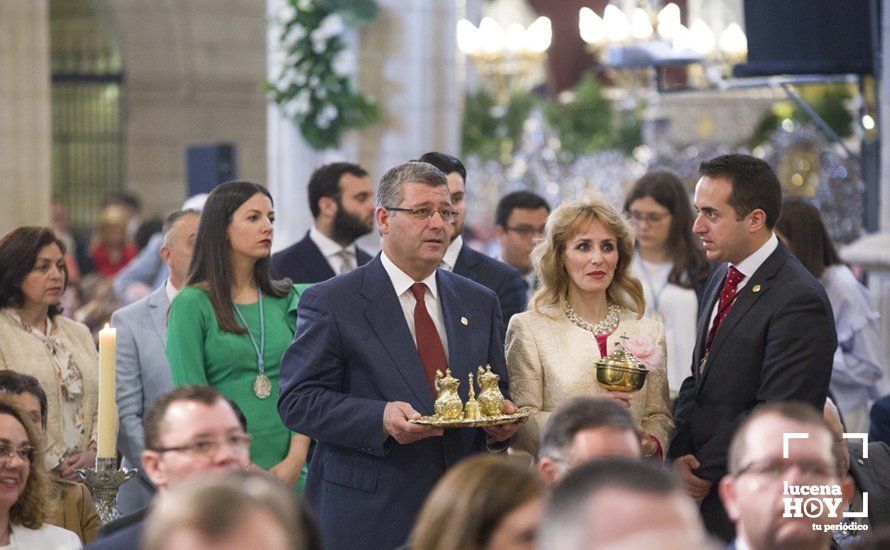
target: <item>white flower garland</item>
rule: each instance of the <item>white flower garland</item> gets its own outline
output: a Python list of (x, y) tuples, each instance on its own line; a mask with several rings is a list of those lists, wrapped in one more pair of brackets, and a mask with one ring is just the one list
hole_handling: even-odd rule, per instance
[(304, 137), (310, 145), (319, 150), (338, 146), (345, 130), (361, 127), (376, 121), (378, 114), (376, 101), (355, 89), (351, 81), (357, 70), (357, 62), (354, 54), (347, 49), (343, 36), (348, 25), (340, 11), (349, 10), (353, 20), (359, 21), (376, 12), (376, 4), (371, 0), (360, 0), (347, 3), (345, 8), (335, 0), (287, 0), (271, 24), (279, 42), (277, 65), (281, 67), (277, 80), (267, 83), (271, 98), (281, 109), (284, 116), (297, 122)]

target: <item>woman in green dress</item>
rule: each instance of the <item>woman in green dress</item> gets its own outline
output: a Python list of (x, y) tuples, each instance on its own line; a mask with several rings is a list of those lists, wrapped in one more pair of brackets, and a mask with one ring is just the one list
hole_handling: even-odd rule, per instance
[(306, 286), (292, 286), (289, 280), (273, 281), (269, 274), (274, 215), (272, 196), (263, 186), (249, 182), (228, 182), (217, 186), (209, 196), (202, 211), (186, 287), (177, 296), (170, 306), (166, 349), (174, 386), (196, 384), (212, 386), (235, 402), (245, 414), (251, 438), (250, 457), (254, 464), (290, 484), (301, 481), (310, 439), (290, 432), (283, 424), (278, 413), (280, 358), (293, 338), (299, 294)]

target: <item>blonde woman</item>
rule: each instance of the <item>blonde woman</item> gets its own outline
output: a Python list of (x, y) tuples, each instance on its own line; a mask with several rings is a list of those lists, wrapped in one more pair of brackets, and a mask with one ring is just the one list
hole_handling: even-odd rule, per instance
[[(568, 398), (577, 395), (594, 395), (615, 399), (628, 408), (639, 425), (645, 455), (663, 455), (673, 430), (666, 372), (666, 350), (663, 326), (660, 322), (642, 317), (645, 306), (641, 283), (629, 273), (635, 239), (626, 220), (604, 199), (597, 197), (564, 203), (549, 215), (544, 237), (531, 254), (540, 286), (531, 301), (530, 310), (513, 317), (508, 328), (506, 346), (511, 395), (517, 406), (531, 406), (535, 412), (521, 428), (513, 447), (536, 457), (541, 431), (552, 411)], [(612, 351), (619, 341), (650, 369), (645, 386), (636, 393), (611, 392), (597, 386), (594, 362)]]
[(108, 206), (100, 213), (90, 253), (96, 272), (103, 278), (113, 277), (131, 261), (138, 253), (138, 249), (135, 244), (131, 242), (127, 233), (127, 226), (129, 217), (124, 207), (114, 206)]

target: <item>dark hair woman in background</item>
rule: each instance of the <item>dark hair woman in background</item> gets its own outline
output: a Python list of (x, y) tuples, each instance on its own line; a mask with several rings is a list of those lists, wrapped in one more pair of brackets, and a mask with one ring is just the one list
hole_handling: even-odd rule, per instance
[(830, 389), (842, 413), (849, 432), (868, 432), (868, 413), (872, 402), (884, 394), (882, 383), (884, 374), (877, 314), (867, 291), (847, 266), (843, 264), (815, 206), (796, 196), (783, 200), (782, 212), (775, 229), (777, 234), (800, 261), (824, 286), (833, 310), (838, 338), (838, 347), (835, 353)]
[(236, 403), (246, 416), (248, 432), (252, 437), (250, 456), (255, 464), (289, 483), (300, 480), (309, 444), (309, 438), (290, 432), (283, 424), (278, 413), (280, 359), (293, 338), (299, 294), (305, 286), (292, 286), (289, 280), (273, 281), (269, 273), (274, 217), (273, 202), (269, 191), (255, 183), (238, 181), (220, 184), (209, 196), (202, 211), (186, 287), (174, 299), (170, 308), (166, 349), (174, 385), (199, 384), (212, 386)]
[(20, 227), (6, 234), (0, 241), (0, 369), (11, 370), (34, 376), (46, 392), (48, 399), (46, 427), (46, 467), (52, 469), (61, 477), (70, 481), (79, 481), (75, 469), (93, 467), (97, 440), (98, 354), (88, 326), (61, 315), (60, 301), (68, 284), (68, 274), (64, 256), (65, 246), (52, 229), (45, 227)]
[(698, 307), (708, 278), (713, 268), (707, 259), (698, 239), (692, 232), (694, 215), (689, 196), (678, 176), (667, 170), (653, 170), (641, 177), (628, 194), (624, 208), (633, 225), (636, 241), (632, 272), (643, 284), (646, 306), (645, 315), (663, 321), (668, 350), (668, 382), (672, 397), (676, 396), (683, 381), (689, 374), (693, 348), (695, 343)]

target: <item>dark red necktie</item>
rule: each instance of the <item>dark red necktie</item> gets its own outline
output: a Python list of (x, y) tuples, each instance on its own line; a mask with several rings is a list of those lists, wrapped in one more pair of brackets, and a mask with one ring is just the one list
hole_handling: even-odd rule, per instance
[(730, 266), (721, 291), (717, 313), (708, 334), (705, 349), (705, 355), (707, 355), (719, 327), (726, 316), (732, 304), (737, 292), (737, 287), (746, 276), (733, 266)]
[(444, 374), (447, 367), (447, 363), (441, 339), (434, 323), (427, 309), (425, 302), (425, 294), (427, 287), (424, 283), (414, 283), (410, 288), (416, 300), (414, 311), (415, 334), (417, 347), (424, 369), (429, 384), (435, 395), (435, 374), (438, 369)]

